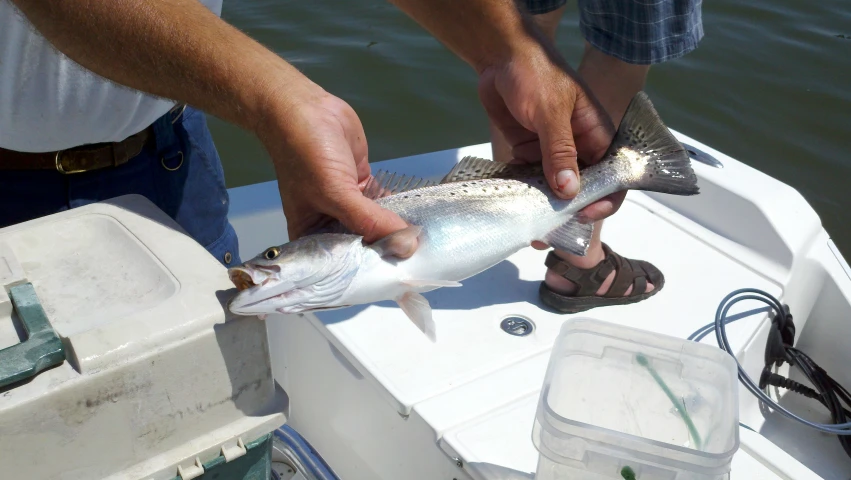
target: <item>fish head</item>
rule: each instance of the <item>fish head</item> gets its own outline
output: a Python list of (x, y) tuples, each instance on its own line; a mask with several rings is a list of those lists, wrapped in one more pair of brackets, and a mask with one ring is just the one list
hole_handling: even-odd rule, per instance
[(358, 272), (365, 247), (360, 236), (348, 234), (326, 233), (306, 236), (285, 244), (271, 247), (241, 265), (228, 269), (229, 278), (239, 292), (228, 302), (228, 309), (236, 315), (264, 315), (272, 313), (296, 313), (344, 306), (336, 303), (342, 296)]

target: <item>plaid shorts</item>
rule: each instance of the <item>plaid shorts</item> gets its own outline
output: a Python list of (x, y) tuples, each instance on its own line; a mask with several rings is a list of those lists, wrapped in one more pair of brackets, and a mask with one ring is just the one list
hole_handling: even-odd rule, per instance
[[(579, 11), (579, 28), (586, 41), (602, 52), (628, 63), (645, 65), (658, 63), (680, 57), (694, 50), (704, 35), (701, 8), (702, 0), (577, 0)], [(532, 14), (548, 13), (565, 5), (567, 0), (518, 0)]]

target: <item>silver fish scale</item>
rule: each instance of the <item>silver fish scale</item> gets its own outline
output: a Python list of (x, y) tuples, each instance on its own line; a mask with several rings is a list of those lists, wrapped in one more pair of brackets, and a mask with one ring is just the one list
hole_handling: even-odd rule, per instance
[(539, 178), (522, 180), (504, 179), (476, 180), (443, 184), (404, 192), (376, 200), (380, 205), (399, 214), (409, 224), (424, 227), (416, 255), (405, 261), (407, 271), (414, 275), (424, 275), (428, 278), (456, 278), (461, 272), (480, 271), (502, 260), (506, 249), (519, 249), (529, 245), (532, 240), (540, 239), (550, 231), (565, 222), (565, 213), (558, 210), (569, 202), (558, 201), (549, 191), (549, 186)]

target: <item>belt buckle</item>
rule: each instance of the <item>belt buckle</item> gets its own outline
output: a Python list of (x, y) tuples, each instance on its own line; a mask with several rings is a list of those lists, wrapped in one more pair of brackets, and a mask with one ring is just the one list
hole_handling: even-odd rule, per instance
[(55, 156), (55, 163), (56, 169), (59, 173), (67, 175), (70, 174), (85, 172), (86, 170), (82, 169), (74, 170), (66, 170), (62, 165), (61, 160), (61, 156), (64, 150), (58, 150)]

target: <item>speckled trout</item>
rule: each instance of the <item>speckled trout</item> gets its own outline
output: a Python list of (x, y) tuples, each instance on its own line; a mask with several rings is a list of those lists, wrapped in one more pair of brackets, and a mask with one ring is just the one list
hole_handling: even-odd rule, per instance
[[(492, 267), (537, 240), (557, 249), (584, 256), (592, 234), (593, 224), (580, 223), (576, 214), (584, 207), (611, 194), (628, 189), (679, 195), (696, 195), (699, 191), (688, 153), (665, 126), (646, 95), (641, 91), (631, 102), (610, 147), (601, 161), (581, 171), (579, 195), (570, 200), (559, 199), (550, 189), (540, 165), (505, 164), (473, 157), (464, 158), (438, 183), (381, 173), (372, 178), (363, 193), (397, 214), (411, 226), (368, 245), (361, 237), (339, 227), (335, 230), (312, 234), (279, 246), (273, 246), (243, 264), (229, 269), (229, 277), (239, 291), (227, 305), (233, 313), (244, 315), (311, 312), (394, 299), (410, 320), (434, 342), (437, 338), (430, 305), (422, 293), (443, 287), (459, 287), (459, 282)], [(397, 256), (410, 251), (413, 237), (418, 245), (412, 256), (402, 259)]]

